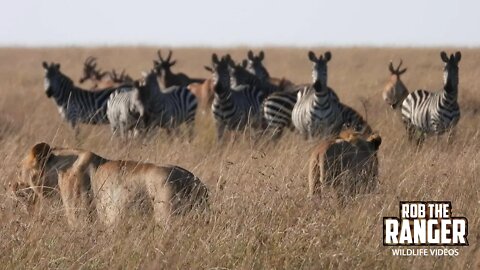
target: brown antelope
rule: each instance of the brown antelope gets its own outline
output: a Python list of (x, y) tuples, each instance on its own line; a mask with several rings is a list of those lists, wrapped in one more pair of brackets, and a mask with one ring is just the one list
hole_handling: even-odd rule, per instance
[(97, 69), (96, 57), (89, 56), (85, 61), (83, 71), (83, 76), (80, 78), (79, 83), (82, 83), (89, 80), (93, 83), (93, 89), (102, 89), (114, 87), (119, 86), (123, 84), (129, 84), (133, 82), (132, 78), (123, 71), (119, 76), (114, 69), (110, 72), (106, 71), (102, 72), (101, 69)]
[(157, 53), (160, 61), (161, 62), (154, 60), (154, 67), (157, 73), (160, 77), (161, 84), (166, 88), (173, 86), (186, 86), (192, 83), (203, 83), (206, 79), (191, 78), (183, 73), (174, 73), (171, 71), (171, 67), (176, 64), (176, 60), (171, 61), (172, 51), (170, 51), (166, 59), (163, 58), (159, 49)]
[(171, 61), (172, 51), (170, 51), (166, 59), (163, 58), (161, 54), (161, 50), (158, 50), (157, 54), (159, 59), (159, 61), (154, 60), (154, 68), (160, 79), (161, 84), (166, 88), (173, 86), (182, 85), (187, 85), (189, 90), (195, 95), (198, 101), (199, 108), (201, 113), (204, 114), (209, 111), (213, 100), (214, 93), (213, 88), (213, 84), (211, 79), (205, 79), (191, 78), (183, 73), (178, 73), (174, 74), (171, 70), (171, 67), (176, 64), (176, 60)]
[(198, 108), (202, 115), (205, 115), (211, 108), (212, 102), (213, 104), (214, 94), (213, 81), (211, 78), (207, 78), (203, 83), (193, 83), (189, 84), (187, 88), (196, 96), (198, 103)]
[(378, 165), (377, 152), (381, 143), (381, 138), (378, 134), (366, 132), (362, 133), (350, 128), (344, 129), (336, 139), (327, 139), (322, 141), (313, 152), (310, 159), (308, 181), (309, 179), (309, 196), (311, 197), (316, 194), (320, 194), (325, 186), (331, 186), (336, 190), (338, 197), (342, 199), (353, 196), (357, 194), (371, 191), (377, 186)]
[(401, 66), (403, 62), (401, 59), (399, 64), (395, 69), (393, 66), (392, 60), (389, 65), (389, 70), (391, 74), (390, 78), (384, 89), (382, 96), (386, 103), (392, 107), (393, 109), (400, 108), (402, 103), (404, 99), (408, 96), (409, 92), (399, 77), (406, 72), (407, 68), (401, 69)]

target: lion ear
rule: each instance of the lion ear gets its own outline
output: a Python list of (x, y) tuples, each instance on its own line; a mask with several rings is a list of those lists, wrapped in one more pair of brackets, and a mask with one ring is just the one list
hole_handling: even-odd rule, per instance
[(32, 158), (35, 160), (37, 165), (43, 166), (51, 155), (51, 147), (46, 143), (42, 142), (37, 144), (32, 148), (31, 153)]
[(370, 135), (368, 139), (367, 140), (372, 143), (376, 151), (377, 150), (378, 150), (382, 142), (382, 139), (379, 134), (375, 133), (371, 135)]

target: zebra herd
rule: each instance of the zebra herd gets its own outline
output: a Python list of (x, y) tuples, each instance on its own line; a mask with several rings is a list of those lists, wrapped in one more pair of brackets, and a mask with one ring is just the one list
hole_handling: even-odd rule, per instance
[[(88, 90), (77, 87), (71, 79), (60, 71), (60, 64), (42, 62), (45, 73), (45, 89), (47, 97), (54, 99), (61, 115), (72, 127), (78, 135), (78, 124), (110, 124), (112, 132), (124, 138), (155, 129), (159, 127), (169, 132), (176, 131), (183, 123), (187, 126), (192, 137), (198, 104), (206, 104), (210, 106), (217, 131), (217, 138), (220, 142), (224, 137), (226, 131), (238, 131), (250, 128), (278, 139), (285, 129), (294, 129), (306, 139), (336, 137), (346, 126), (360, 133), (371, 133), (372, 129), (361, 114), (342, 102), (334, 91), (328, 84), (328, 63), (332, 58), (332, 54), (328, 51), (318, 56), (312, 51), (308, 52), (308, 58), (312, 63), (312, 83), (296, 85), (286, 79), (272, 78), (263, 64), (264, 54), (262, 50), (257, 56), (251, 50), (240, 64), (236, 64), (229, 54), (220, 57), (213, 53), (210, 66), (204, 66), (211, 74), (211, 79), (193, 79), (182, 73), (174, 74), (170, 69), (176, 62), (171, 60), (171, 51), (165, 60), (158, 50), (159, 61), (153, 60), (154, 67), (139, 80), (133, 80), (123, 72), (118, 76), (114, 70), (110, 73), (113, 83), (102, 89)], [(419, 90), (409, 93), (399, 78), (407, 69), (400, 70), (401, 63), (395, 70), (391, 62), (389, 67), (392, 77), (383, 94), (385, 101), (395, 109), (400, 111), (409, 138), (414, 139), (419, 133), (421, 138), (430, 135), (440, 135), (452, 129), (457, 123), (460, 117), (460, 110), (457, 102), (459, 77), (458, 64), (461, 58), (460, 51), (448, 56), (445, 52), (441, 52), (441, 58), (444, 63), (444, 88), (436, 93)], [(97, 89), (106, 73), (96, 69), (95, 58), (90, 57), (85, 61), (84, 74), (80, 82), (91, 79)]]

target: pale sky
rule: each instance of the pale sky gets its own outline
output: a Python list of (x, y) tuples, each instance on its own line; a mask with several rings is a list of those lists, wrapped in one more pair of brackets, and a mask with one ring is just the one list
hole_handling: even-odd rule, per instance
[(93, 46), (116, 45), (189, 46), (266, 46), (270, 45), (285, 46), (353, 46), (357, 45), (390, 46), (480, 46), (480, 0), (399, 0), (395, 1), (379, 0), (334, 0), (330, 1), (306, 0), (284, 1), (239, 0), (235, 1), (217, 0), (188, 1), (184, 0), (157, 1), (91, 0), (73, 1), (67, 0), (1, 0), (2, 12), (0, 18), (0, 46)]

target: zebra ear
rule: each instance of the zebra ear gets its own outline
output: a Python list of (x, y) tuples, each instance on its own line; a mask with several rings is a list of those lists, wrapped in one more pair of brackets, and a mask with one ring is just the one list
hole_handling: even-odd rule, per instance
[(242, 62), (242, 67), (245, 68), (247, 67), (248, 63), (248, 62), (245, 58)]
[(220, 63), (219, 62), (217, 54), (213, 53), (212, 56), (212, 62), (216, 64)]
[(259, 56), (258, 56), (260, 61), (263, 61), (264, 57), (264, 52), (262, 51), (264, 50), (260, 51)]
[(254, 56), (252, 51), (250, 49), (247, 54), (248, 59), (253, 61), (254, 60)]
[(317, 61), (317, 57), (315, 55), (313, 51), (309, 51), (308, 54), (309, 60), (313, 62), (316, 62)]
[(325, 52), (324, 57), (325, 62), (326, 62), (330, 61), (332, 56), (330, 51), (326, 51), (328, 52)]
[(42, 65), (44, 69), (48, 69), (48, 63), (44, 61), (43, 61)]
[(138, 89), (139, 87), (140, 89), (141, 84), (140, 86), (140, 81), (139, 80), (135, 80), (133, 83), (133, 86)]
[(60, 70), (60, 64), (55, 64), (54, 67), (55, 69)]
[(449, 59), (448, 58), (447, 54), (446, 54), (443, 50), (440, 54), (442, 60), (446, 63), (447, 63)]
[(456, 63), (460, 62), (461, 58), (461, 53), (462, 52), (458, 51), (456, 52), (454, 58), (455, 56), (454, 60), (455, 58)]

